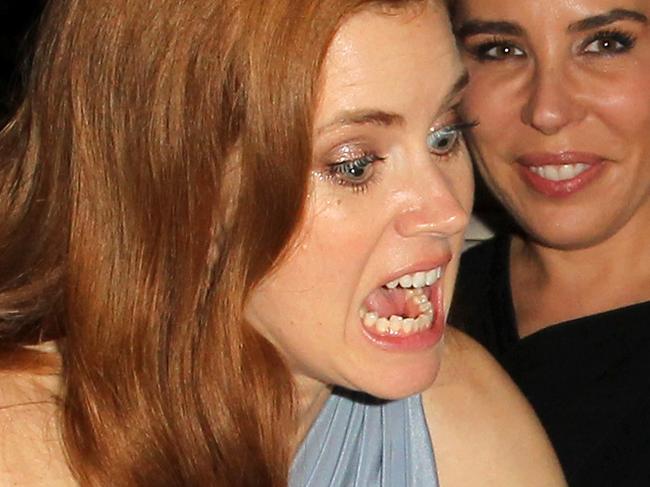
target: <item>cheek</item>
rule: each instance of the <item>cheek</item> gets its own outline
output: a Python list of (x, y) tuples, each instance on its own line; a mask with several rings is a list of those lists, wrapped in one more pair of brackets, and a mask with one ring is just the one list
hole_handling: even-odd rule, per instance
[(593, 103), (600, 118), (614, 137), (618, 138), (629, 148), (633, 150), (641, 143), (647, 146), (647, 140), (650, 135), (650, 77), (646, 76), (628, 77), (625, 83), (612, 83), (604, 84), (601, 90), (593, 94)]
[(473, 77), (464, 97), (462, 109), (465, 115), (469, 120), (475, 121), (479, 124), (472, 130), (475, 140), (482, 152), (487, 151), (493, 152), (501, 147), (507, 148), (512, 143), (509, 139), (514, 133), (513, 127), (521, 120), (520, 116), (522, 103), (517, 96), (518, 90), (511, 81), (498, 80), (491, 76), (481, 74), (484, 70), (476, 70), (479, 74)]
[(320, 200), (314, 199), (314, 204), (307, 209), (306, 220), (308, 224), (300, 231), (292, 250), (268, 280), (265, 287), (268, 295), (278, 302), (300, 303), (300, 307), (313, 308), (326, 308), (333, 312), (335, 302), (342, 305), (349, 303), (368, 255), (373, 238), (367, 225), (364, 225), (364, 216), (358, 211), (354, 212), (346, 211), (349, 203), (334, 199)]

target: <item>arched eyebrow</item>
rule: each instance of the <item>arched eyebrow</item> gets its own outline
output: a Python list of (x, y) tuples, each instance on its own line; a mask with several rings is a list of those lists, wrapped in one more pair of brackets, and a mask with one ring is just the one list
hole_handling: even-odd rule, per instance
[[(338, 113), (333, 120), (317, 130), (316, 134), (319, 135), (334, 128), (355, 125), (362, 125), (371, 124), (383, 126), (400, 125), (405, 125), (405, 118), (400, 114), (374, 109), (359, 109), (357, 110), (346, 110)], [(468, 84), (469, 80), (469, 75), (466, 69), (461, 74), (452, 85), (450, 89), (445, 95), (441, 104), (441, 113), (449, 110), (450, 106), (457, 98)]]
[(600, 28), (621, 20), (630, 20), (646, 24), (648, 23), (648, 17), (642, 13), (637, 11), (625, 9), (614, 9), (606, 13), (589, 17), (573, 23), (568, 26), (568, 32), (581, 32), (597, 28)]
[(490, 21), (480, 20), (468, 20), (455, 29), (455, 33), (458, 38), (462, 40), (470, 36), (481, 34), (524, 36), (524, 30), (518, 23), (507, 21)]

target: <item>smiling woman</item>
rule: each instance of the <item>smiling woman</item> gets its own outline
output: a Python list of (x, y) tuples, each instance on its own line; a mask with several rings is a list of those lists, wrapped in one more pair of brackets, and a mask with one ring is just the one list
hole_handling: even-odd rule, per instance
[(320, 0), (224, 1), (60, 0), (49, 4), (40, 33), (27, 96), (0, 139), (0, 359), (0, 452), (0, 483), (12, 485), (350, 487), (417, 487), (478, 485), (547, 487), (564, 484), (557, 462), (532, 411), (493, 361), (470, 338), (446, 330), (446, 317), (472, 196), (471, 169), (462, 131), (469, 126), (456, 110), (467, 82), (444, 7), (433, 1)]
[(456, 6), (455, 28), (472, 78), (462, 112), (480, 122), (472, 139), (477, 151), (477, 165), (489, 187), (518, 223), (520, 230), (473, 249), (463, 258), (452, 320), (486, 345), (506, 368), (534, 405), (556, 448), (572, 486), (619, 485), (634, 486), (650, 484), (647, 434), (650, 406), (650, 326), (650, 133), (650, 6), (646, 0), (461, 0)]

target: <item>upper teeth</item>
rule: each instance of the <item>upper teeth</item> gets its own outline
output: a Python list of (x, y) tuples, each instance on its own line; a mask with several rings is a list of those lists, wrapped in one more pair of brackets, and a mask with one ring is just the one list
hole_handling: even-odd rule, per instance
[(590, 167), (588, 164), (580, 163), (575, 164), (554, 165), (540, 166), (530, 166), (529, 169), (536, 174), (546, 179), (554, 181), (560, 181), (572, 179), (588, 169)]
[(428, 271), (417, 272), (413, 274), (406, 274), (386, 284), (387, 288), (392, 289), (396, 288), (398, 285), (403, 288), (420, 288), (433, 285), (440, 277), (442, 273), (442, 269), (438, 267)]

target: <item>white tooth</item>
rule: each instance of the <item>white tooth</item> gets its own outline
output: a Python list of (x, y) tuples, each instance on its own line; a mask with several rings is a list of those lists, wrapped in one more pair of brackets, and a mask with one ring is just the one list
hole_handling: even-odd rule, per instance
[(389, 320), (389, 328), (391, 332), (396, 334), (397, 333), (402, 329), (403, 319), (402, 317), (394, 315), (392, 315)]
[(431, 303), (428, 301), (425, 303), (419, 304), (419, 308), (422, 314), (423, 313), (429, 313), (433, 311), (433, 307)]
[(577, 164), (576, 165), (576, 176), (587, 170), (590, 166), (587, 164), (583, 163), (579, 163)]
[(440, 279), (440, 278), (442, 274), (442, 269), (443, 268), (440, 267), (436, 268), (436, 280)]
[(367, 313), (367, 309), (366, 311), (365, 307), (361, 307), (360, 312), (360, 318), (363, 319)]
[(418, 318), (420, 329), (425, 329), (429, 328), (433, 321), (433, 315), (429, 313), (425, 313), (427, 314), (420, 315)]
[(397, 287), (399, 283), (399, 279), (396, 279), (386, 284), (386, 287), (389, 289), (393, 289)]
[(403, 320), (403, 322), (402, 326), (405, 333), (408, 334), (412, 333), (415, 328), (416, 324), (416, 320), (412, 318), (408, 318)]
[(531, 166), (530, 169), (533, 172), (538, 175), (543, 177), (543, 168), (540, 166)]
[(567, 180), (571, 179), (576, 176), (575, 166), (570, 164), (565, 164), (559, 167), (559, 175), (561, 180)]
[(425, 281), (427, 286), (430, 286), (436, 282), (437, 278), (437, 273), (436, 269), (434, 269), (426, 273), (426, 281)]
[(422, 295), (415, 297), (414, 300), (417, 304), (424, 304), (429, 302), (428, 297), (427, 299), (426, 295), (422, 294)]
[(424, 330), (426, 327), (426, 320), (424, 319), (424, 315), (421, 315), (416, 318), (414, 325), (414, 331), (418, 332)]
[(399, 283), (401, 287), (406, 288), (410, 288), (412, 285), (413, 280), (411, 275), (404, 275), (399, 279)]
[(414, 274), (413, 279), (413, 287), (417, 288), (421, 288), (425, 285), (426, 281), (426, 273), (424, 272), (418, 272)]
[(542, 177), (549, 180), (554, 181), (559, 181), (560, 179), (560, 175), (559, 170), (557, 166), (549, 165), (551, 166), (543, 166), (543, 172)]
[(363, 318), (363, 322), (365, 326), (369, 327), (375, 325), (375, 324), (378, 320), (378, 314), (375, 312), (371, 312), (366, 314)]
[(379, 332), (383, 334), (388, 332), (389, 327), (389, 323), (387, 319), (382, 317), (383, 318), (379, 318), (375, 324), (375, 326)]

